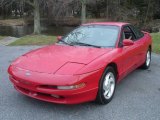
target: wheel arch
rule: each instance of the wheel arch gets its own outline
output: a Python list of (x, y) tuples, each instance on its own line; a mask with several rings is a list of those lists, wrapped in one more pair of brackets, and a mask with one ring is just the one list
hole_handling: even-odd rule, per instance
[(110, 62), (112, 63), (107, 64), (106, 68), (109, 66), (113, 68), (115, 70), (116, 76), (116, 83), (119, 77), (119, 73), (117, 64), (114, 62)]

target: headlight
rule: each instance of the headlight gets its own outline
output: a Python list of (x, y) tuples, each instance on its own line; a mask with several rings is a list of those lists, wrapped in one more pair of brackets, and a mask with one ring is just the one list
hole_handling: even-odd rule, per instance
[(81, 83), (81, 84), (69, 86), (57, 86), (57, 89), (64, 90), (69, 90), (81, 88), (85, 86), (86, 84), (85, 83)]

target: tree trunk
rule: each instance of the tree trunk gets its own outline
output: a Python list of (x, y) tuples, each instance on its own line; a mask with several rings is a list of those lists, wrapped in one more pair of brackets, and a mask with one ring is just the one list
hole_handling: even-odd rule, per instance
[(2, 6), (2, 19), (5, 19), (6, 18), (6, 14), (5, 16), (6, 13), (5, 10), (6, 12), (5, 7), (6, 6)]
[(149, 12), (151, 11), (149, 11), (150, 9), (150, 4), (151, 0), (149, 0), (147, 10), (146, 15), (144, 21), (144, 26), (146, 24)]
[(81, 0), (82, 7), (81, 12), (81, 22), (82, 24), (86, 22), (86, 0)]
[(109, 2), (110, 1), (106, 0), (106, 15), (107, 21), (109, 18)]
[(40, 19), (40, 11), (39, 4), (39, 0), (34, 0), (34, 34), (40, 34), (41, 32)]

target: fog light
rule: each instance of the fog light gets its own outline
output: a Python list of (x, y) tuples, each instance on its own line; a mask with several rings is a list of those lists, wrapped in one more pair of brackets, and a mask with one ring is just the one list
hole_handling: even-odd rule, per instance
[(51, 95), (51, 96), (56, 98), (60, 98), (60, 96), (52, 94)]
[(69, 90), (81, 88), (85, 86), (85, 83), (81, 83), (81, 84), (69, 86), (57, 86), (57, 89), (64, 90)]

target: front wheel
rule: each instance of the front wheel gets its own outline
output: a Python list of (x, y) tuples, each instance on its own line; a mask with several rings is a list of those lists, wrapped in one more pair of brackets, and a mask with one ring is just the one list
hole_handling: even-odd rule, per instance
[(116, 85), (116, 74), (113, 68), (109, 66), (110, 67), (107, 67), (103, 75), (102, 76), (102, 77), (99, 84), (99, 88), (97, 96), (96, 101), (97, 102), (100, 104), (105, 104), (109, 103), (112, 99), (115, 91)]
[(149, 48), (146, 54), (146, 57), (145, 62), (141, 67), (144, 69), (148, 69), (150, 67), (151, 59), (151, 50)]

